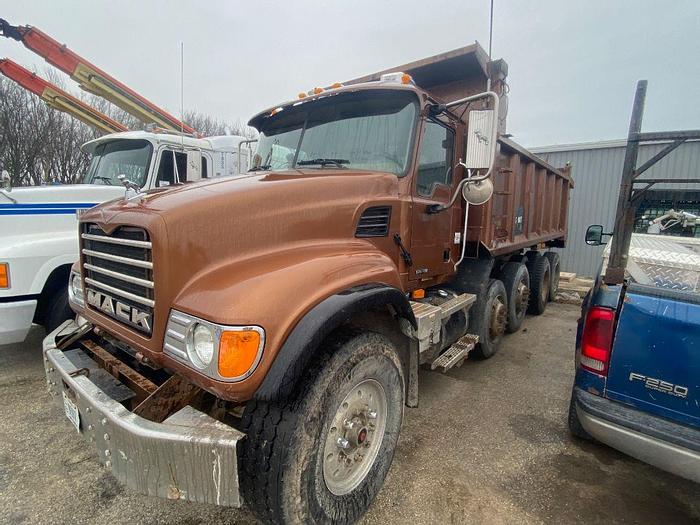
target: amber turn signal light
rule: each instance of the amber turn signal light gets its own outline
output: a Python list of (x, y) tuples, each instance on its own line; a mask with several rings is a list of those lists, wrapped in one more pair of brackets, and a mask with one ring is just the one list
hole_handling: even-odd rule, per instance
[(258, 356), (258, 352), (260, 347), (261, 337), (259, 332), (252, 330), (242, 330), (240, 331), (226, 331), (221, 334), (219, 349), (218, 366), (219, 373), (222, 377), (229, 378), (234, 378), (242, 376), (252, 368)]
[(423, 289), (417, 289), (411, 292), (411, 298), (414, 299), (421, 299), (425, 298), (425, 290)]
[(9, 263), (0, 263), (0, 289), (5, 289), (9, 288)]

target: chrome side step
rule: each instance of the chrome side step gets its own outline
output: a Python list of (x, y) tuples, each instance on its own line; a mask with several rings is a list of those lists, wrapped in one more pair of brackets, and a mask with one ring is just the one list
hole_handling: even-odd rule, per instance
[(473, 350), (479, 339), (478, 335), (471, 334), (467, 334), (463, 336), (431, 363), (431, 370), (438, 368), (444, 373), (452, 368), (461, 366), (471, 350)]

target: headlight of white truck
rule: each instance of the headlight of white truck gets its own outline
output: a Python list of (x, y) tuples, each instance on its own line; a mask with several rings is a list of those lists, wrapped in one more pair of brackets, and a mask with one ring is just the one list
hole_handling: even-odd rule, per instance
[(83, 308), (85, 304), (84, 299), (84, 295), (80, 273), (72, 270), (69, 279), (68, 289), (69, 301), (76, 305)]

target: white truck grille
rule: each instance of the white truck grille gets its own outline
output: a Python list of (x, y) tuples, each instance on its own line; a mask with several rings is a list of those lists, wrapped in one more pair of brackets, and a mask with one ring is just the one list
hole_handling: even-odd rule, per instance
[(154, 305), (154, 287), (152, 253), (152, 245), (146, 231), (140, 228), (125, 226), (120, 227), (108, 234), (94, 224), (84, 224), (81, 233), (81, 252), (83, 256), (83, 265), (82, 269), (85, 285), (86, 302), (89, 307), (149, 335), (152, 333)]

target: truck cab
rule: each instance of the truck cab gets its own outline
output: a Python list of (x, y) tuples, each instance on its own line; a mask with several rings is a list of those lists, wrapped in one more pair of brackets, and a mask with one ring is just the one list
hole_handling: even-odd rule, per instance
[(45, 337), (44, 352), (48, 386), (77, 430), (94, 443), (102, 463), (126, 486), (149, 495), (232, 506), (248, 505), (262, 521), (271, 523), (354, 522), (368, 509), (390, 467), (406, 407), (418, 405), (418, 367), (445, 371), (462, 364), (471, 353), (485, 359), (494, 355), (505, 332), (518, 330), (527, 309), (540, 314), (551, 297), (555, 252), (540, 253), (539, 248), (562, 246), (566, 237), (566, 207), (572, 182), (568, 170), (557, 170), (499, 134), (499, 100), (506, 90), (487, 91), (489, 70), (503, 84), (505, 63), (488, 65), (478, 44), (363, 78), (306, 91), (251, 118), (260, 138), (247, 175), (195, 182), (101, 205), (80, 215), (80, 259), (71, 272), (69, 290), (76, 317)]
[(68, 306), (67, 283), (70, 267), (78, 259), (77, 215), (99, 203), (124, 196), (125, 188), (118, 176), (122, 175), (144, 191), (207, 178), (234, 175), (246, 170), (250, 149), (239, 145), (247, 142), (245, 138), (233, 136), (198, 138), (162, 132), (133, 131), (105, 135), (83, 145), (82, 151), (91, 156), (91, 163), (80, 184), (14, 188), (5, 187), (0, 192), (0, 262), (7, 279), (0, 287), (0, 345), (23, 341), (33, 322), (43, 325), (50, 331), (73, 314)]

